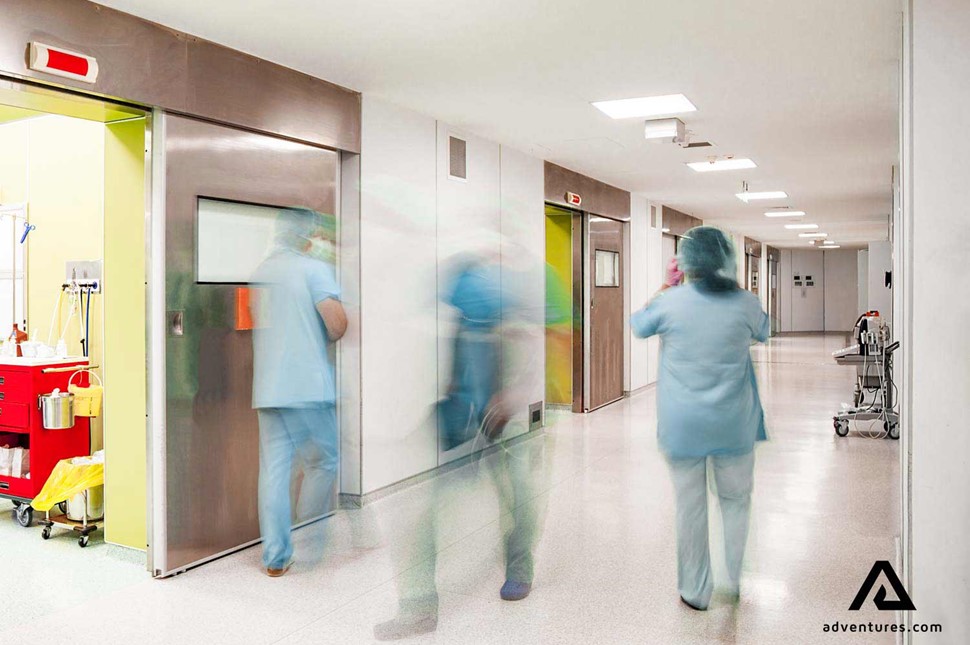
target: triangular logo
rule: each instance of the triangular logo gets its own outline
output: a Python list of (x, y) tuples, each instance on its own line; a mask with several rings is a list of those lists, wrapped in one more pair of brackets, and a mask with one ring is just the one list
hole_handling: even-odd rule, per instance
[(875, 595), (873, 602), (879, 610), (909, 610), (913, 611), (916, 609), (911, 599), (889, 561), (882, 560), (875, 563), (848, 610), (860, 610), (879, 577), (880, 573), (885, 576), (893, 590), (897, 600), (886, 600), (887, 594), (885, 586), (881, 586)]

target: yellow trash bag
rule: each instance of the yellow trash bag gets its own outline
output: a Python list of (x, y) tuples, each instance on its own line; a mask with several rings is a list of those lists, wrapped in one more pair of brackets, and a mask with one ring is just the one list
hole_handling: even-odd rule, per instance
[[(92, 371), (88, 370), (79, 370), (70, 376), (68, 387), (68, 392), (74, 395), (74, 410), (75, 416), (86, 417), (97, 417), (100, 415), (103, 396), (103, 386), (100, 377)], [(87, 387), (83, 387), (72, 383), (74, 377), (83, 372), (87, 372), (94, 377), (98, 381), (98, 385), (94, 385)]]
[(47, 511), (60, 502), (68, 500), (75, 495), (104, 483), (104, 463), (91, 463), (89, 458), (77, 458), (81, 463), (76, 465), (72, 459), (62, 460), (58, 462), (40, 493), (32, 500), (31, 505), (35, 510), (43, 512)]

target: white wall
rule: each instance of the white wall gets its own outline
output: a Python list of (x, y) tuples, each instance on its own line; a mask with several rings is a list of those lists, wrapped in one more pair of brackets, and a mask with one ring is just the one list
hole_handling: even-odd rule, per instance
[(779, 315), (779, 332), (792, 332), (792, 282), (793, 276), (792, 253), (791, 249), (780, 249), (781, 259), (779, 263), (778, 280)]
[(517, 333), (506, 337), (507, 346), (503, 348), (508, 373), (516, 379), (511, 388), (516, 398), (511, 402), (515, 409), (513, 420), (520, 422), (511, 424), (508, 437), (515, 436), (517, 427), (524, 432), (528, 427), (528, 405), (545, 400), (545, 234), (544, 167), (543, 161), (503, 145), (500, 149), (500, 183), (503, 283), (503, 288), (507, 288), (506, 279), (513, 281), (515, 293), (525, 310), (515, 312), (516, 318), (527, 317), (527, 325), (517, 324)]
[(769, 307), (770, 275), (769, 277), (768, 258), (767, 245), (762, 243), (761, 246), (761, 256), (758, 260), (759, 264), (758, 291), (759, 298), (763, 310), (768, 311)]
[[(647, 233), (647, 288), (648, 296), (655, 294), (661, 287), (665, 278), (665, 265), (662, 259), (663, 237), (662, 229), (663, 225), (663, 209), (662, 204), (654, 202), (648, 202), (648, 219), (652, 220)], [(658, 374), (660, 348), (659, 339), (655, 336), (647, 340), (648, 352), (647, 383), (656, 383)], [(656, 226), (652, 225), (654, 212)]]
[(360, 236), (361, 329), (362, 493), (367, 493), (437, 466), (437, 434), (429, 413), (438, 393), (437, 333), (436, 142), (436, 123), (434, 119), (364, 97), (362, 109)]
[(905, 268), (902, 322), (906, 370), (911, 376), (911, 384), (903, 387), (904, 445), (911, 461), (903, 460), (903, 473), (910, 478), (912, 516), (906, 541), (909, 548), (909, 588), (917, 610), (911, 619), (920, 623), (943, 623), (944, 635), (913, 636), (915, 643), (961, 642), (970, 631), (970, 613), (965, 609), (970, 601), (970, 549), (966, 548), (970, 522), (970, 436), (965, 427), (970, 414), (970, 336), (966, 332), (970, 309), (965, 280), (967, 250), (970, 246), (967, 206), (970, 202), (970, 182), (963, 179), (964, 151), (952, 142), (970, 139), (970, 85), (963, 80), (970, 77), (970, 4), (963, 0), (912, 0), (911, 77), (904, 79), (905, 87), (903, 136), (904, 204), (903, 227), (896, 234), (904, 239)]
[[(439, 122), (437, 126), (438, 137), (437, 178), (437, 206), (438, 228), (437, 253), (437, 275), (440, 299), (454, 270), (454, 260), (470, 253), (480, 257), (497, 256), (501, 253), (500, 188), (500, 149), (498, 144), (476, 137)], [(458, 326), (455, 310), (439, 303), (438, 312), (438, 394), (446, 393), (451, 380), (452, 348)], [(449, 136), (454, 136), (466, 140), (467, 180), (449, 178)], [(471, 445), (465, 445), (441, 454), (441, 459), (446, 462), (463, 456), (471, 451)]]
[(885, 287), (885, 273), (892, 270), (892, 244), (887, 241), (870, 243), (868, 251), (868, 301), (870, 310), (878, 310), (884, 320), (892, 324), (892, 289)]
[[(544, 399), (544, 219), (543, 161), (452, 128), (428, 117), (364, 96), (362, 104), (362, 148), (360, 157), (359, 250), (360, 336), (356, 344), (360, 355), (360, 440), (355, 447), (352, 434), (344, 439), (342, 492), (366, 494), (431, 469), (459, 455), (457, 451), (439, 455), (433, 405), (448, 388), (455, 313), (439, 301), (439, 292), (452, 268), (450, 263), (460, 252), (487, 253), (503, 263), (503, 280), (509, 275), (534, 324), (522, 326), (505, 355), (516, 363), (516, 428), (524, 429), (528, 404)], [(468, 180), (459, 182), (448, 177), (448, 135), (467, 140)], [(351, 161), (344, 160), (344, 207), (353, 214), (353, 200), (346, 195), (354, 170)], [(355, 449), (361, 460), (359, 481), (355, 481), (352, 462)], [(341, 415), (352, 421), (353, 401), (343, 401), (349, 409)], [(352, 336), (342, 343), (348, 353), (355, 350)], [(353, 286), (352, 276), (344, 278), (345, 289)], [(353, 231), (345, 233), (344, 241), (353, 240)], [(352, 225), (353, 217), (344, 217), (344, 225)]]
[(861, 250), (857, 252), (857, 282), (858, 286), (857, 293), (857, 317), (868, 310), (868, 250)]
[(858, 274), (857, 270), (858, 256), (855, 250), (829, 250), (819, 253), (824, 256), (824, 329), (828, 332), (850, 332), (858, 315)]
[[(650, 298), (650, 265), (657, 262), (657, 256), (649, 254), (650, 238), (650, 206), (646, 198), (640, 195), (632, 194), (631, 199), (631, 220), (628, 226), (630, 245), (627, 264), (630, 268), (628, 283), (629, 311), (638, 311)], [(650, 343), (632, 336), (627, 315), (626, 320), (626, 344), (629, 349), (629, 362), (628, 379), (625, 389), (630, 392), (650, 384)]]

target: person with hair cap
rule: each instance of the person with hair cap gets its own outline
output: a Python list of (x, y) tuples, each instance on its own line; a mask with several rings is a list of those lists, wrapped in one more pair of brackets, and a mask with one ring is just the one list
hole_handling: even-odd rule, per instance
[(695, 610), (706, 610), (714, 590), (710, 560), (707, 489), (710, 469), (723, 521), (729, 593), (736, 599), (740, 592), (739, 583), (748, 530), (753, 479), (755, 442), (766, 438), (764, 418), (750, 353), (752, 341), (766, 342), (770, 331), (769, 318), (755, 295), (739, 287), (736, 277), (736, 258), (733, 244), (721, 230), (704, 226), (689, 230), (680, 241), (678, 255), (668, 264), (666, 282), (656, 297), (630, 318), (634, 334), (642, 339), (658, 334), (662, 341), (658, 388), (658, 444), (668, 463), (675, 491), (678, 553), (678, 584), (681, 601)]
[(263, 564), (269, 577), (283, 576), (292, 564), (293, 545), (290, 532), (293, 521), (290, 496), (294, 462), (297, 458), (304, 468), (297, 512), (298, 519), (308, 519), (328, 512), (337, 474), (339, 437), (336, 416), (336, 386), (330, 346), (343, 336), (348, 325), (335, 272), (336, 218), (303, 208), (286, 208), (279, 212), (272, 248), (253, 276), (252, 283), (260, 289), (253, 336), (254, 352), (253, 406), (258, 412), (260, 460), (258, 494), (259, 523), (263, 542)]

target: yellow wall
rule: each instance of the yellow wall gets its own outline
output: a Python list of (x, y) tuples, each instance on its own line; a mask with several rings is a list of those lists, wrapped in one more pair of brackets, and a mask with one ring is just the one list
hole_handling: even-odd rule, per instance
[[(572, 310), (572, 229), (571, 215), (547, 206), (546, 227), (546, 261), (548, 266), (546, 291), (547, 311), (551, 310), (556, 306), (552, 300), (557, 297), (568, 302), (569, 311)], [(546, 401), (550, 403), (572, 404), (572, 322), (571, 317), (567, 322), (546, 325)]]
[(145, 229), (145, 121), (139, 119), (109, 125), (104, 128), (105, 173), (104, 232), (105, 326), (104, 376), (105, 382), (105, 444), (106, 454), (105, 485), (106, 539), (111, 542), (140, 549), (146, 549), (146, 404)]
[[(28, 238), (28, 333), (33, 337), (36, 329), (38, 340), (54, 344), (68, 321), (70, 309), (68, 297), (61, 298), (57, 313), (53, 314), (65, 279), (65, 263), (70, 260), (100, 259), (102, 255), (103, 124), (56, 116), (27, 120), (29, 128), (29, 219), (37, 227)], [(100, 365), (102, 343), (100, 299), (96, 294), (93, 299), (90, 320), (90, 358), (92, 363)], [(82, 356), (79, 316), (76, 312), (64, 337), (71, 356)], [(100, 436), (95, 433), (94, 445), (99, 448)]]
[(0, 203), (5, 204), (19, 203), (26, 201), (27, 189), (28, 128), (28, 121), (0, 124)]

